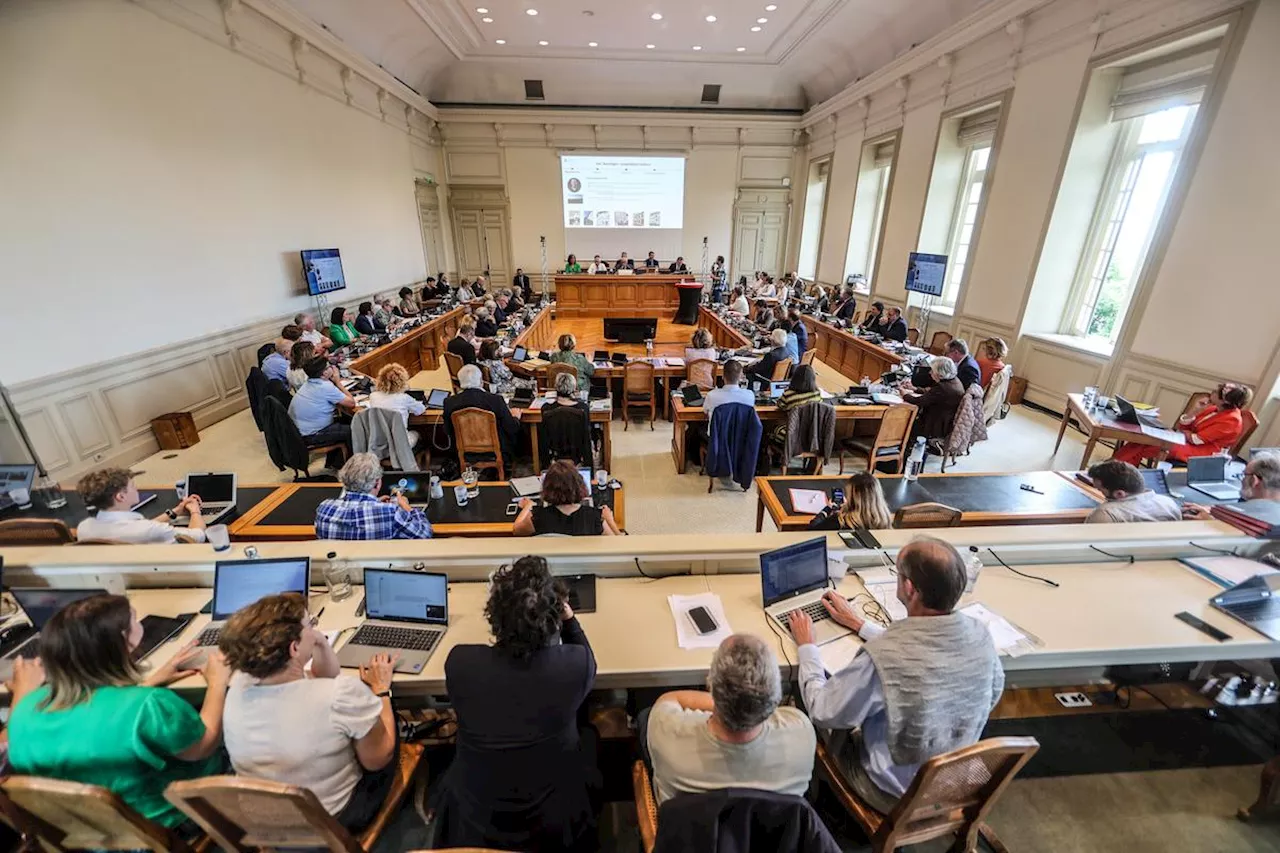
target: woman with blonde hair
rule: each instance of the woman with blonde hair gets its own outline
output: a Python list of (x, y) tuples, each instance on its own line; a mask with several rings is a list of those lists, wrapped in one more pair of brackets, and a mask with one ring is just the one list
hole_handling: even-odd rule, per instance
[(980, 372), (980, 383), (984, 389), (988, 387), (994, 375), (1004, 369), (1005, 365), (1004, 360), (1007, 356), (1009, 351), (1007, 344), (1000, 338), (987, 338), (980, 342), (976, 359)]
[(869, 472), (861, 472), (852, 475), (845, 484), (844, 501), (839, 505), (831, 503), (815, 516), (808, 525), (810, 530), (862, 529), (866, 530), (887, 529), (892, 528), (892, 518), (879, 479)]
[(406, 427), (411, 444), (416, 446), (419, 439), (418, 432), (408, 429), (408, 422), (410, 415), (421, 415), (425, 413), (425, 404), (406, 393), (409, 380), (408, 371), (401, 365), (393, 363), (380, 368), (376, 379), (375, 390), (369, 395), (369, 407), (399, 412)]
[(693, 335), (691, 341), (691, 346), (685, 348), (684, 358), (688, 361), (703, 359), (717, 360), (718, 356), (711, 333), (705, 328), (698, 328)]

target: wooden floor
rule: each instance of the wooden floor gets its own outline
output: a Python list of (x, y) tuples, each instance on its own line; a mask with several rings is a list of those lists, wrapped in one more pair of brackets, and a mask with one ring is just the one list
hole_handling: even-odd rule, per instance
[[(607, 350), (611, 352), (623, 352), (630, 356), (645, 356), (645, 346), (641, 344), (624, 344), (606, 341), (603, 336), (603, 318), (556, 318), (554, 322), (555, 336), (565, 333), (573, 334), (577, 341), (577, 350), (590, 358), (595, 350)], [(654, 341), (654, 355), (682, 357), (697, 327), (673, 324), (671, 316), (659, 316), (655, 314), (636, 314), (637, 317), (654, 317), (658, 322), (656, 337)]]

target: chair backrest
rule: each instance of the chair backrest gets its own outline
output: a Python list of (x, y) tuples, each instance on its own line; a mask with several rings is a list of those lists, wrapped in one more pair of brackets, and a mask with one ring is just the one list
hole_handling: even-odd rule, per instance
[(909, 327), (908, 330), (907, 337), (908, 343), (912, 346), (917, 346), (921, 333), (920, 329), (915, 327)]
[(1246, 409), (1241, 412), (1243, 421), (1242, 430), (1239, 437), (1233, 446), (1231, 452), (1232, 456), (1239, 456), (1244, 446), (1252, 436), (1258, 425), (1258, 418), (1256, 414), (1251, 411)]
[(275, 351), (275, 343), (273, 342), (261, 345), (256, 352), (257, 360), (257, 365), (260, 366), (265, 358)]
[(946, 835), (957, 835), (959, 843), (953, 849), (973, 850), (983, 821), (1014, 777), (1038, 750), (1040, 744), (1033, 738), (990, 738), (931, 759), (920, 767), (911, 785), (875, 833), (873, 844), (876, 850), (891, 850)]
[(1181, 416), (1185, 417), (1193, 414), (1205, 405), (1211, 395), (1209, 392), (1198, 391), (1190, 394), (1182, 412)]
[(792, 359), (786, 358), (779, 361), (775, 364), (771, 378), (772, 381), (781, 381), (786, 379), (792, 366)]
[(20, 832), (40, 839), (45, 849), (60, 850), (146, 850), (162, 853), (169, 851), (189, 853), (190, 847), (163, 827), (141, 816), (117, 795), (104, 787), (37, 777), (12, 776), (0, 782), (0, 787), (7, 802), (0, 809), (0, 814)]
[(954, 338), (949, 332), (942, 330), (938, 330), (933, 333), (927, 351), (935, 355), (942, 355), (946, 345)]
[(543, 410), (542, 425), (538, 432), (539, 450), (545, 465), (556, 459), (570, 459), (580, 465), (592, 465), (591, 430), (588, 410), (574, 407), (555, 406)]
[(800, 355), (799, 364), (801, 365), (811, 365), (816, 357), (816, 349), (810, 348)]
[(988, 438), (983, 411), (983, 393), (980, 385), (975, 382), (964, 392), (943, 449), (945, 454), (953, 456), (968, 453), (973, 444)]
[(995, 418), (1006, 400), (1013, 369), (1012, 365), (1006, 364), (1002, 369), (993, 375), (990, 383), (984, 395), (982, 407), (984, 421), (989, 422)]
[(655, 371), (652, 364), (642, 361), (630, 361), (624, 368), (624, 393), (652, 393)]
[(492, 382), (491, 373), (489, 367), (483, 364), (478, 364), (481, 374), (483, 382), (487, 384)]
[(551, 363), (546, 367), (545, 374), (545, 388), (549, 390), (553, 390), (557, 379), (560, 374), (571, 374), (577, 383), (577, 370), (573, 365), (565, 363)]
[(261, 401), (266, 393), (267, 379), (259, 366), (253, 366), (247, 376), (245, 385), (246, 393), (252, 416), (260, 432), (264, 430), (261, 412)]
[(956, 526), (960, 521), (962, 514), (961, 510), (933, 501), (900, 507), (894, 515), (893, 527), (903, 529), (933, 527), (945, 527)]
[(443, 355), (453, 388), (456, 392), (459, 386), (457, 381), (458, 373), (464, 365), (464, 361), (462, 357), (445, 349)]
[(874, 443), (873, 452), (880, 447), (890, 447), (899, 446), (905, 449), (918, 410), (915, 406), (908, 404), (890, 406), (883, 415)]
[(310, 460), (309, 453), (301, 433), (290, 416), (286, 407), (277, 399), (268, 396), (262, 401), (264, 430), (269, 456), (280, 471), (289, 468), (299, 471), (306, 471)]
[(18, 546), (23, 545), (57, 545), (69, 543), (74, 539), (69, 528), (63, 521), (55, 519), (19, 518), (0, 521), (0, 545)]
[[(476, 408), (465, 408), (452, 413), (452, 420), (460, 466), (464, 469), (469, 463), (474, 467), (495, 467), (502, 469), (502, 455), (496, 415), (488, 410)], [(495, 453), (496, 462), (467, 462), (466, 453)]]
[(282, 783), (237, 776), (214, 776), (193, 780), (173, 783), (165, 791), (166, 799), (199, 825), (228, 853), (248, 853), (264, 848), (311, 846), (339, 853), (361, 853), (361, 847), (341, 825), (328, 813), (310, 790)]
[(695, 385), (702, 391), (708, 391), (714, 388), (717, 364), (713, 359), (694, 359), (686, 364), (686, 378), (688, 382)]

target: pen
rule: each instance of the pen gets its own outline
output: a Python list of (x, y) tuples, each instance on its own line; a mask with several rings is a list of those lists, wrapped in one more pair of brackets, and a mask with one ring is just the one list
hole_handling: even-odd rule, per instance
[(322, 606), (314, 618), (318, 621), (323, 614), (325, 609), (326, 608)]
[(1039, 490), (1038, 490), (1029, 484), (1021, 484), (1020, 488), (1025, 491), (1043, 495), (1045, 493)]

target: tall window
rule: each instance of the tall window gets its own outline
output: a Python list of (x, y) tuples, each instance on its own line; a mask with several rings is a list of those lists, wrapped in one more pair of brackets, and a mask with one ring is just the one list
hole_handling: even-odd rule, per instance
[(825, 197), (831, 162), (829, 158), (810, 164), (797, 265), (797, 272), (800, 277), (807, 280), (816, 279), (816, 269), (822, 230), (824, 223)]
[(954, 305), (968, 260), (983, 191), (992, 146), (988, 145), (970, 147), (966, 157), (965, 166), (956, 208), (956, 216), (951, 228), (948, 250), (949, 261), (942, 299), (945, 305)]
[(887, 204), (892, 165), (896, 140), (868, 144), (864, 149), (855, 194), (844, 268), (845, 278), (854, 275), (864, 275), (864, 284), (858, 290), (869, 293), (873, 279), (882, 223)]
[(1198, 109), (1193, 105), (1183, 105), (1124, 120), (1095, 219), (1076, 278), (1073, 299), (1067, 313), (1066, 333), (1114, 341), (1120, 330), (1143, 266)]

